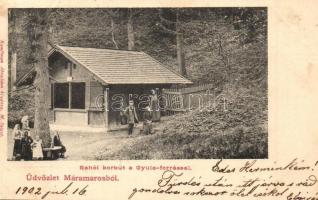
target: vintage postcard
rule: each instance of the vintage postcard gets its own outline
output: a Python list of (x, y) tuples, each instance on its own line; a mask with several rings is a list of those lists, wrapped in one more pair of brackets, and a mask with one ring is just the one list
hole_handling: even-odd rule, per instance
[(136, 199), (219, 199), (318, 200), (318, 115), (318, 18), (316, 1), (202, 1), (123, 1), (119, 2), (103, 1), (16, 1), (0, 1), (0, 120), (0, 164), (1, 178), (0, 199)]

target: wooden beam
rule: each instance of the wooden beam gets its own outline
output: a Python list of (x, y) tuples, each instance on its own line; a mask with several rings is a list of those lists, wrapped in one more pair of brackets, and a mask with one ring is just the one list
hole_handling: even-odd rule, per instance
[(71, 82), (68, 82), (69, 88), (69, 107), (67, 108), (71, 109), (72, 101), (72, 93)]
[(107, 131), (109, 127), (109, 87), (105, 87), (104, 92), (104, 113), (105, 125)]
[(90, 125), (90, 120), (89, 113), (90, 103), (91, 93), (90, 86), (91, 88), (90, 81), (85, 81), (85, 110), (88, 112), (86, 113), (87, 121), (86, 119), (87, 125)]

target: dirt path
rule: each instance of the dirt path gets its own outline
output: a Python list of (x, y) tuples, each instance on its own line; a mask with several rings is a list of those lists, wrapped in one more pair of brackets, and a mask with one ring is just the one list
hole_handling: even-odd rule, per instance
[[(60, 133), (61, 140), (66, 147), (67, 148), (66, 157), (65, 159), (70, 160), (95, 160), (98, 155), (103, 155), (107, 154), (111, 155), (112, 153), (116, 152), (125, 146), (133, 145), (136, 142), (144, 137), (148, 137), (148, 136), (140, 134), (140, 128), (134, 128), (134, 132), (132, 136), (128, 138), (127, 130), (114, 131), (106, 133), (79, 133), (71, 132)], [(157, 132), (163, 128), (165, 123), (169, 118), (163, 117), (161, 122), (153, 125)]]
[(96, 159), (96, 156), (103, 152), (112, 153), (117, 151), (127, 144), (133, 144), (137, 138), (143, 137), (142, 135), (134, 133), (133, 136), (129, 137), (128, 138), (127, 131), (124, 130), (120, 131), (115, 131), (107, 133), (60, 133), (60, 136), (63, 142), (67, 149), (66, 156), (65, 160), (92, 160)]

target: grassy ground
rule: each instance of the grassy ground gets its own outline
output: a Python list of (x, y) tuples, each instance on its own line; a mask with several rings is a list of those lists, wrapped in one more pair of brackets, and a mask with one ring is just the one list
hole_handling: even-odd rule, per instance
[(222, 158), (226, 159), (255, 158), (268, 158), (267, 100), (263, 91), (255, 89), (237, 88), (230, 88), (223, 93), (227, 100), (227, 107), (225, 110), (221, 108), (215, 109), (196, 110), (183, 114), (172, 116), (167, 118), (160, 123), (159, 131), (153, 135), (137, 137), (132, 143), (128, 143), (116, 151), (103, 151), (95, 157), (100, 160), (109, 159), (201, 159)]

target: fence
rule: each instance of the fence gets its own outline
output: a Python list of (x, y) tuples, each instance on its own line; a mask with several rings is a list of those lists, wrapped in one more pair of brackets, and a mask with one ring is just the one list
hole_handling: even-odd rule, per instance
[(163, 89), (162, 92), (165, 101), (164, 104), (165, 111), (169, 114), (173, 114), (179, 112), (183, 112), (205, 106), (211, 99), (212, 98), (210, 97), (215, 95), (214, 86), (213, 84), (204, 84), (202, 85), (184, 88), (179, 88)]

